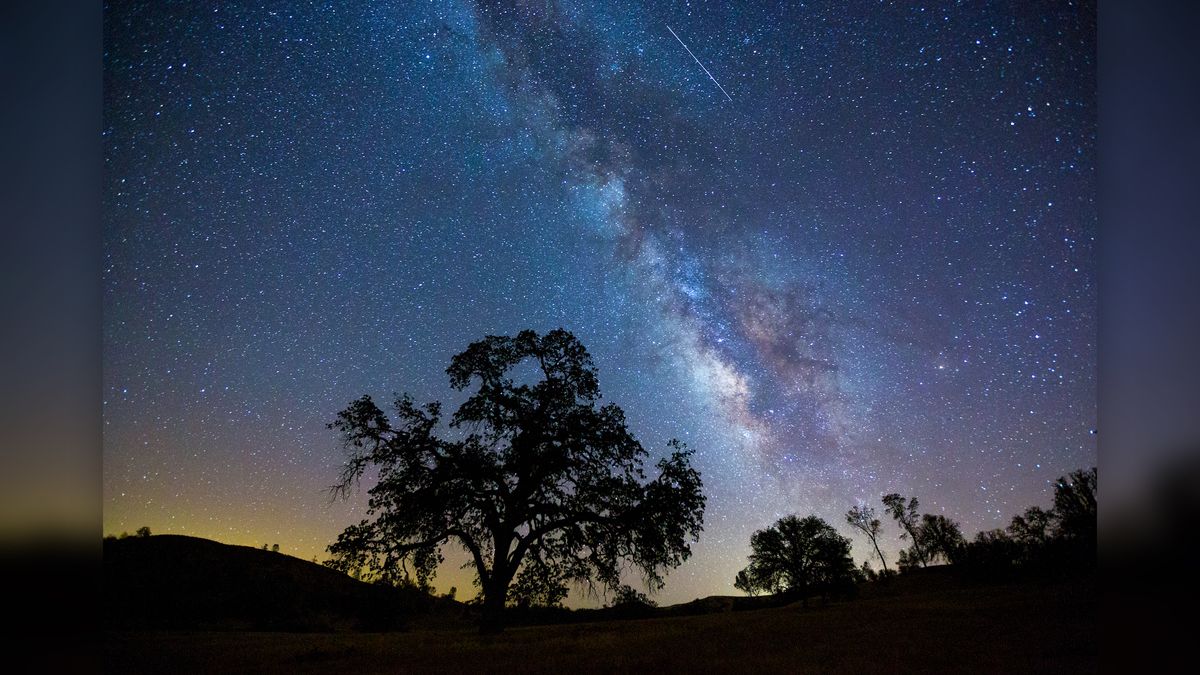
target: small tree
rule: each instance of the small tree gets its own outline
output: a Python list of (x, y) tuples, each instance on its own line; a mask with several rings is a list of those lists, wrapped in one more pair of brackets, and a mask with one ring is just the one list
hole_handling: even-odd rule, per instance
[[(447, 371), (454, 390), (478, 386), (443, 427), (440, 403), (419, 407), (406, 395), (395, 401), (396, 418), (389, 418), (367, 395), (351, 403), (329, 426), (340, 433), (349, 456), (332, 494), (346, 496), (370, 465), (379, 469), (379, 482), (369, 490), (368, 519), (347, 528), (330, 547), (330, 567), (350, 572), (365, 569), (380, 577), (415, 578), (425, 586), (441, 561), (441, 547), (454, 540), (468, 552), (483, 595), (483, 632), (498, 631), (513, 580), (522, 597), (550, 601), (562, 598), (570, 581), (617, 589), (625, 562), (640, 570), (651, 589), (663, 586), (662, 575), (691, 556), (690, 541), (698, 540), (705, 501), (699, 473), (690, 466), (690, 451), (677, 441), (669, 442), (670, 455), (657, 463), (658, 477), (646, 482), (643, 463), (647, 453), (627, 428), (623, 410), (612, 404), (601, 406), (596, 370), (585, 348), (572, 334), (560, 328), (543, 336), (527, 330), (514, 337), (488, 336), (454, 357)], [(522, 373), (537, 380), (529, 384), (517, 381)]]
[(919, 564), (923, 567), (927, 565), (927, 557), (920, 537), (918, 508), (919, 504), (917, 498), (906, 499), (897, 493), (891, 493), (882, 498), (883, 503), (889, 512), (902, 528), (901, 539), (909, 538), (912, 543), (912, 549), (901, 566), (902, 570)]
[(142, 538), (151, 536), (151, 529), (147, 526), (142, 526), (136, 530), (136, 536)]
[(278, 545), (277, 543), (272, 545), (271, 550), (273, 552), (278, 553), (280, 549), (279, 544)]
[(939, 557), (948, 563), (954, 561), (965, 543), (960, 527), (956, 522), (942, 515), (923, 514), (919, 528), (919, 538), (924, 547), (923, 551), (924, 561), (933, 562)]
[(801, 518), (791, 515), (781, 519), (769, 528), (754, 532), (751, 537), (750, 565), (736, 576), (735, 586), (753, 588), (766, 592), (794, 594), (805, 601), (808, 596), (817, 593), (827, 594), (853, 586), (856, 570), (850, 554), (850, 541), (816, 515)]
[(1037, 548), (1045, 545), (1049, 539), (1054, 517), (1053, 512), (1045, 510), (1037, 506), (1030, 506), (1023, 514), (1012, 517), (1008, 532), (1013, 540), (1023, 546), (1031, 548)]
[(763, 591), (756, 583), (751, 580), (747, 570), (743, 570), (736, 573), (734, 584), (735, 588), (753, 597), (757, 595)]
[[(885, 576), (888, 572), (886, 560), (880, 549), (877, 539), (881, 531), (881, 521), (875, 517), (875, 510), (871, 507), (863, 505), (852, 507), (846, 514), (847, 523), (867, 536), (882, 564)], [(875, 576), (872, 572), (871, 579)]]
[(616, 607), (633, 605), (652, 608), (657, 606), (657, 603), (640, 591), (628, 585), (623, 585), (617, 589), (609, 606)]
[(1030, 506), (1021, 514), (1013, 517), (1007, 531), (1011, 549), (1017, 552), (1016, 559), (1021, 563), (1039, 564), (1047, 560), (1052, 554), (1048, 552), (1054, 533), (1055, 517), (1053, 510), (1046, 510), (1036, 506)]

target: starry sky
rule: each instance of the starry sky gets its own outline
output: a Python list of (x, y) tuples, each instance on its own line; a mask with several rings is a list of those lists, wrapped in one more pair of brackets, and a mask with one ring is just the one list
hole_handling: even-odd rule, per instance
[[(1050, 480), (1096, 461), (1095, 124), (1095, 7), (1089, 2), (966, 3), (816, 2), (433, 2), (110, 3), (104, 24), (103, 527), (108, 534), (148, 527), (320, 558), (344, 526), (363, 518), (363, 497), (330, 504), (327, 493), (343, 454), (326, 423), (364, 392), (386, 402), (395, 391), (456, 404), (444, 371), (453, 355), (484, 335), (566, 327), (589, 347), (605, 398), (623, 407), (634, 432), (654, 457), (676, 436), (693, 447), (709, 503), (693, 558), (668, 576), (660, 603), (733, 592), (733, 575), (746, 564), (750, 534), (788, 513), (818, 514), (850, 536), (843, 513), (895, 490), (961, 522), (965, 534), (1003, 525), (1025, 506), (1050, 503)], [(435, 586), (469, 588), (469, 575), (451, 549)], [(888, 521), (884, 550), (894, 558), (902, 543)], [(859, 563), (868, 556), (866, 541), (853, 537)]]

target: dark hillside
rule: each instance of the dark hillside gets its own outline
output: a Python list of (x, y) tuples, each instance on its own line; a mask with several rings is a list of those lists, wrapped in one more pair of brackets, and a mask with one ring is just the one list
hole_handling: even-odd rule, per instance
[(413, 616), (432, 614), (456, 616), (462, 605), (412, 589), (399, 589), (363, 583), (329, 568), (280, 553), (179, 535), (160, 535), (104, 541), (104, 618), (108, 629), (268, 630), (276, 631), (401, 630)]

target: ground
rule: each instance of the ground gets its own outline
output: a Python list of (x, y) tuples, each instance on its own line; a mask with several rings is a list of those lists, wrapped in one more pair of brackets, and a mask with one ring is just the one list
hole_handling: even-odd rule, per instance
[(886, 587), (866, 588), (860, 598), (849, 601), (692, 616), (512, 628), (497, 637), (483, 637), (470, 630), (427, 630), (417, 627), (403, 633), (286, 633), (112, 632), (106, 638), (106, 667), (113, 672), (271, 672), (286, 673), (467, 672), (581, 673), (598, 672), (702, 672), (939, 673), (1096, 672), (1097, 664), (1096, 590), (1094, 576), (1081, 580), (983, 586), (939, 581), (905, 587), (900, 593)]

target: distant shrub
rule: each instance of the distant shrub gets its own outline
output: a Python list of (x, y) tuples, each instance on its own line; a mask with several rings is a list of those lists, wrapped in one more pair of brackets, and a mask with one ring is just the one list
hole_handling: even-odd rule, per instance
[(616, 592), (610, 607), (618, 607), (624, 605), (639, 605), (649, 607), (657, 607), (657, 603), (652, 600), (643, 593), (632, 587), (627, 585), (622, 585)]
[(147, 526), (142, 526), (136, 530), (136, 536), (144, 538), (151, 536), (151, 529)]
[(752, 597), (756, 596), (763, 591), (751, 578), (748, 571), (744, 569), (735, 575), (734, 587)]

